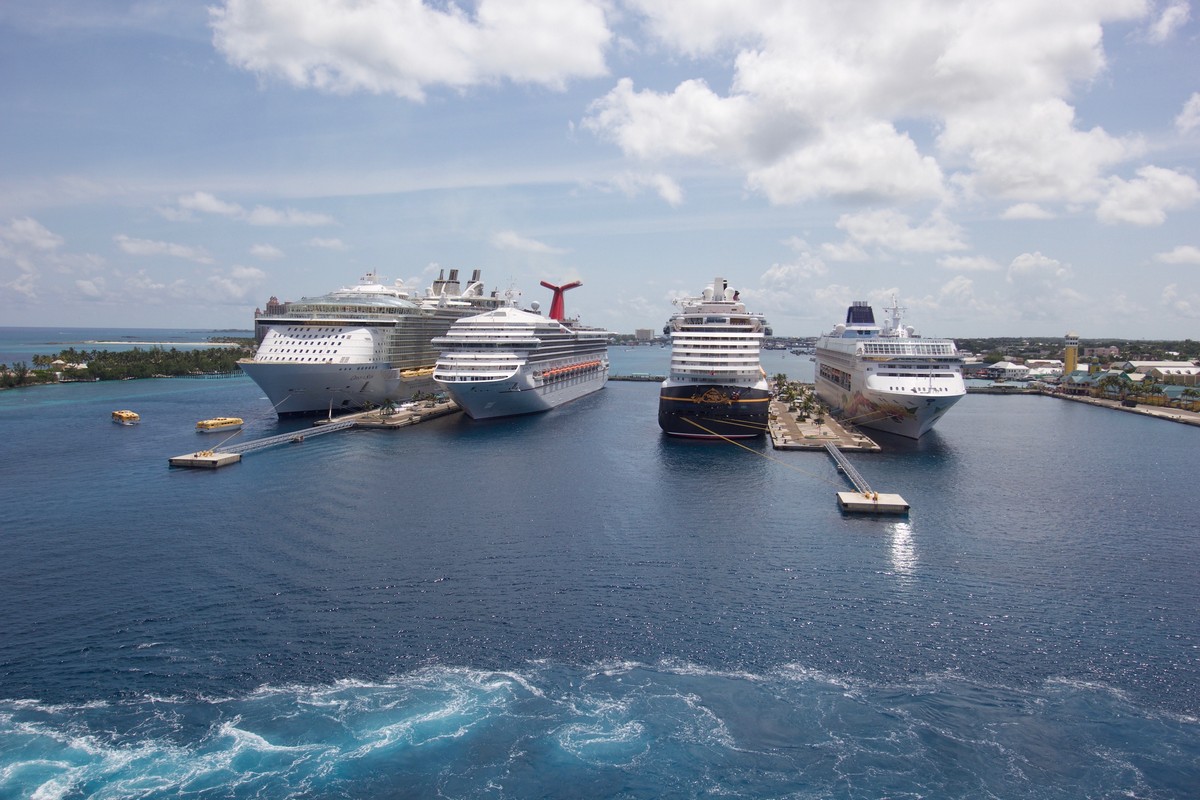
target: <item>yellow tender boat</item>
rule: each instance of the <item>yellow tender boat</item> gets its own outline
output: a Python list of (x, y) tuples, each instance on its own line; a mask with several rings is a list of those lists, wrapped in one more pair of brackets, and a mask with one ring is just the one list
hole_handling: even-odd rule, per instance
[(112, 422), (123, 425), (133, 425), (140, 422), (140, 415), (130, 410), (117, 410), (112, 412)]
[(199, 432), (211, 432), (237, 429), (242, 427), (244, 419), (235, 417), (219, 417), (215, 418), (198, 421), (195, 428)]

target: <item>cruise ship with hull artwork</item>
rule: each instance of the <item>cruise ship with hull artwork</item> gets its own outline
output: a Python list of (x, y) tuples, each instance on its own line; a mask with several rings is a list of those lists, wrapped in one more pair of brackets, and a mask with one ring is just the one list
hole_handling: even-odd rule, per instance
[(582, 284), (577, 281), (559, 287), (542, 280), (542, 286), (554, 291), (549, 317), (540, 314), (537, 302), (529, 312), (511, 305), (456, 321), (447, 333), (433, 342), (442, 349), (432, 375), (469, 417), (483, 419), (544, 412), (603, 388), (609, 376), (608, 343), (609, 331), (584, 327), (565, 317), (563, 293)]
[(816, 364), (815, 387), (818, 396), (843, 422), (916, 439), (928, 432), (945, 413), (966, 394), (962, 373), (962, 360), (952, 339), (922, 339), (912, 328), (901, 324), (901, 309), (893, 299), (886, 328), (876, 324), (873, 309), (864, 301), (855, 301), (847, 311), (846, 321), (818, 339), (814, 357)]
[(676, 301), (679, 309), (669, 320), (663, 331), (671, 340), (671, 359), (669, 376), (661, 385), (658, 416), (660, 428), (668, 435), (692, 438), (750, 438), (762, 436), (767, 428), (770, 399), (770, 389), (760, 361), (763, 339), (772, 334), (761, 314), (748, 312), (738, 292), (719, 276), (701, 295)]
[(259, 346), (253, 358), (239, 360), (239, 367), (260, 386), (279, 416), (355, 411), (409, 400), (415, 393), (437, 391), (432, 375), (438, 352), (431, 340), (447, 331), (456, 320), (501, 306), (504, 301), (495, 292), (485, 296), (477, 269), (465, 289), (460, 289), (457, 269), (451, 269), (448, 280), (443, 270), (423, 295), (411, 296), (400, 281), (384, 286), (375, 273), (367, 273), (356, 286), (344, 287), (325, 295), (289, 303), (256, 316), (255, 331)]

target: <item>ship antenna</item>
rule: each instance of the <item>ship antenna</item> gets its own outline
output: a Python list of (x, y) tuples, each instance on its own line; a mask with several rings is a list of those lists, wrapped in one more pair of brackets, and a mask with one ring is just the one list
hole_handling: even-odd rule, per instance
[(562, 322), (565, 317), (565, 308), (563, 295), (568, 290), (582, 286), (581, 280), (558, 286), (543, 280), (540, 285), (553, 291), (553, 297), (549, 314), (549, 318)]

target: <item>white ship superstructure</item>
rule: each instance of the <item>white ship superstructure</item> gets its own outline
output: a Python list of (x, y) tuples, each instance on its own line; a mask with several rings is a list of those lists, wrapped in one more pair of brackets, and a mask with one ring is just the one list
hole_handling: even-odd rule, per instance
[(766, 431), (770, 398), (769, 386), (760, 361), (763, 339), (772, 334), (762, 314), (748, 312), (737, 291), (721, 278), (715, 278), (713, 285), (704, 289), (702, 295), (677, 301), (679, 308), (664, 327), (664, 333), (670, 336), (672, 349), (669, 377), (661, 385), (658, 416), (661, 429), (669, 435), (697, 438), (750, 438), (763, 435)]
[(901, 325), (901, 309), (894, 300), (886, 327), (877, 326), (872, 308), (864, 301), (856, 301), (848, 308), (846, 321), (818, 339), (815, 349), (816, 374), (815, 385), (817, 395), (845, 422), (916, 439), (926, 433), (966, 392), (962, 374), (962, 360), (952, 339), (923, 339), (911, 327)]
[(441, 351), (433, 373), (434, 380), (447, 390), (453, 400), (474, 420), (543, 412), (603, 388), (609, 376), (608, 331), (579, 327), (575, 321), (563, 319), (562, 292), (581, 284), (577, 282), (560, 287), (542, 283), (556, 292), (549, 317), (541, 315), (535, 302), (530, 312), (510, 305), (456, 321), (447, 333), (434, 341)]
[(356, 284), (322, 296), (285, 304), (282, 311), (255, 317), (256, 338), (261, 342), (253, 358), (238, 361), (240, 368), (260, 386), (279, 415), (344, 412), (408, 400), (417, 392), (435, 390), (431, 372), (438, 353), (431, 340), (446, 331), (456, 319), (499, 306), (503, 301), (494, 294), (485, 297), (477, 269), (467, 287), (460, 291), (456, 269), (451, 271), (448, 281), (441, 272), (437, 281), (422, 295), (413, 298), (399, 281), (390, 286), (382, 284), (374, 273), (368, 273)]

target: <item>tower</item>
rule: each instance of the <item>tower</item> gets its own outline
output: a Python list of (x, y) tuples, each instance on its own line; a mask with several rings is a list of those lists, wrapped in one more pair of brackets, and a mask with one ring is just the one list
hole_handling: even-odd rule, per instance
[(1065, 337), (1065, 346), (1063, 372), (1063, 377), (1068, 376), (1076, 370), (1078, 365), (1078, 353), (1079, 335), (1073, 332), (1069, 332)]

